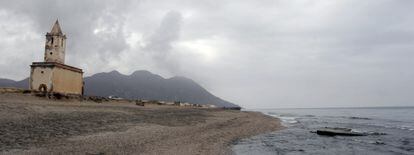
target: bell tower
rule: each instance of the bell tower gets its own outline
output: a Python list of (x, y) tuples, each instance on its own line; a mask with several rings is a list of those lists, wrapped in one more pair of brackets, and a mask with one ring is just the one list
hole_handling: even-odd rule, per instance
[(66, 35), (63, 34), (60, 26), (58, 21), (57, 19), (55, 23), (53, 26), (51, 31), (46, 34), (45, 52), (44, 59), (45, 62), (55, 62), (63, 64), (65, 63), (65, 55), (66, 39)]

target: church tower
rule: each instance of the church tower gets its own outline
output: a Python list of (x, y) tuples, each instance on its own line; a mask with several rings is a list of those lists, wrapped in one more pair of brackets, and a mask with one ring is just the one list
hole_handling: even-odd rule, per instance
[(57, 19), (55, 23), (53, 26), (51, 31), (46, 34), (45, 52), (44, 57), (44, 61), (47, 62), (55, 62), (63, 64), (65, 63), (65, 55), (66, 39), (66, 35), (63, 34), (60, 26), (58, 21)]
[(66, 36), (62, 32), (61, 28), (57, 19), (50, 32), (46, 33), (46, 38), (44, 58), (44, 62), (34, 62), (30, 65), (31, 69), (30, 78), (29, 80), (30, 84), (30, 89), (34, 91), (42, 92), (46, 94), (50, 94), (83, 95), (83, 73), (82, 69), (71, 66), (65, 64), (65, 58)]

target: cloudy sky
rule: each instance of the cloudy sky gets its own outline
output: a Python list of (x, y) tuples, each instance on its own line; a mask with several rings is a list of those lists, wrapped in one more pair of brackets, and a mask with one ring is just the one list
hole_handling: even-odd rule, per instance
[(215, 95), (248, 108), (315, 107), (380, 106), (414, 106), (414, 1), (406, 0), (229, 0), (126, 0), (122, 1), (114, 0), (0, 0), (0, 77), (20, 80), (29, 76), (29, 66), (32, 61), (42, 61), (44, 49), (45, 33), (50, 30), (54, 21), (58, 18), (64, 32), (68, 35), (66, 63), (84, 69), (86, 77), (95, 73), (116, 70), (124, 74), (130, 74), (136, 70), (147, 70), (168, 78), (174, 76), (186, 76), (196, 81)]

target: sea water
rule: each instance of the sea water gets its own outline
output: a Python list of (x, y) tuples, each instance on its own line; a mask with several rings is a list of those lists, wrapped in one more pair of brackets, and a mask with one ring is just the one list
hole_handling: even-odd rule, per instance
[[(414, 107), (389, 107), (385, 108), (331, 108), (309, 109), (281, 109), (255, 110), (271, 116), (279, 118), (286, 129), (270, 133), (259, 135), (251, 138), (238, 140), (233, 147), (233, 151), (238, 155), (250, 155), (254, 154), (263, 155), (285, 154), (290, 155), (302, 154), (329, 155), (333, 154), (338, 155), (359, 154), (368, 155), (397, 154), (407, 154), (414, 155)], [(321, 136), (311, 132), (324, 127), (334, 127), (349, 128), (356, 132), (372, 133), (367, 136), (359, 136), (355, 137), (345, 136)]]

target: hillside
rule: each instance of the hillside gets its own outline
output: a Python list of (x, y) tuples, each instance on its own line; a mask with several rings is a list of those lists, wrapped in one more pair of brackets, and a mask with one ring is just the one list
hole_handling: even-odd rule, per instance
[(8, 79), (4, 79), (0, 78), (0, 87), (11, 87), (22, 88), (27, 89), (29, 86), (29, 78), (23, 79), (25, 80), (17, 81), (16, 81)]
[(219, 106), (231, 107), (238, 106), (221, 99), (213, 95), (192, 80), (184, 77), (176, 77), (165, 79), (159, 75), (153, 74), (147, 71), (137, 71), (130, 75), (123, 75), (116, 71), (114, 71), (107, 73), (99, 73), (85, 78), (85, 95), (107, 96), (114, 95), (124, 98), (133, 99), (164, 100), (165, 101), (178, 101), (205, 104), (213, 104)]

